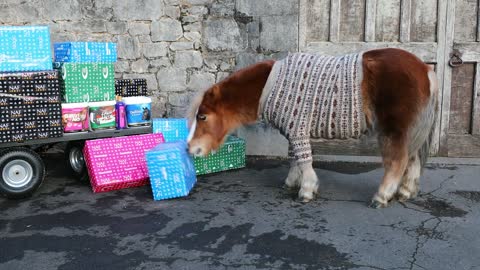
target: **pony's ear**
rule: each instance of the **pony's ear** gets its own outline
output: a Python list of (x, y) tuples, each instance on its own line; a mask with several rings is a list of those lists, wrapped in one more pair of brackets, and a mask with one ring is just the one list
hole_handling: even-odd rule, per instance
[(220, 96), (220, 87), (218, 85), (214, 85), (205, 94), (207, 99), (213, 101), (217, 100)]

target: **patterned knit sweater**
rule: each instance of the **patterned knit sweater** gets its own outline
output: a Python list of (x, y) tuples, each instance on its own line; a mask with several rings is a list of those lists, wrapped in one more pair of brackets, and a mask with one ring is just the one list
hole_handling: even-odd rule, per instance
[(289, 154), (294, 156), (299, 163), (312, 162), (312, 156), (310, 144), (310, 138), (340, 139), (359, 138), (366, 129), (366, 123), (362, 108), (362, 102), (360, 86), (362, 74), (361, 69), (362, 54), (352, 54), (334, 57), (302, 53), (289, 54), (285, 59), (276, 62), (273, 67), (262, 93), (259, 110), (260, 118), (280, 129), (281, 133), (290, 141)]

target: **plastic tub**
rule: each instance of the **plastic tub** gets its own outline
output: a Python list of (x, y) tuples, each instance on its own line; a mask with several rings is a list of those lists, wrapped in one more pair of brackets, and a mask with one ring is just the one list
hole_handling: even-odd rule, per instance
[(116, 124), (115, 119), (115, 107), (116, 101), (103, 101), (101, 102), (93, 102), (89, 103), (89, 108), (90, 128), (91, 130), (106, 129), (114, 129)]
[(151, 98), (143, 96), (136, 97), (126, 97), (122, 99), (126, 107), (127, 123), (129, 127), (149, 125), (151, 124)]
[(87, 131), (89, 128), (89, 118), (88, 103), (61, 103), (62, 111), (62, 121), (64, 129), (64, 132), (76, 132)]

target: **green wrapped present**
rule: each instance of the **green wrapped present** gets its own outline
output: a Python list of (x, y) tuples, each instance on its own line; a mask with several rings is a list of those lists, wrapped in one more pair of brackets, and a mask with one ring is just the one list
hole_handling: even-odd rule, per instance
[(194, 157), (194, 164), (197, 175), (200, 175), (212, 173), (229, 170), (241, 168), (245, 167), (246, 162), (245, 155), (245, 150), (246, 148), (244, 140), (240, 138), (232, 136), (229, 136), (225, 142), (215, 154), (210, 153), (207, 157)]
[(61, 74), (60, 86), (61, 86), (63, 102), (68, 103), (94, 102), (115, 100), (114, 63), (63, 63), (57, 62), (53, 65)]

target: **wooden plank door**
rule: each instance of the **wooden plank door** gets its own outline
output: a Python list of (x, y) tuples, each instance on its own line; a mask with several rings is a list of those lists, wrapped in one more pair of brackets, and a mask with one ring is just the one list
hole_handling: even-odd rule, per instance
[[(439, 78), (443, 78), (445, 67), (445, 23), (447, 4), (446, 0), (300, 0), (299, 33), (299, 51), (308, 52), (314, 52), (335, 55), (356, 52), (367, 49), (386, 47), (402, 48), (419, 56), (422, 60), (435, 66)], [(324, 154), (374, 155), (379, 153), (374, 139), (372, 140), (326, 140), (313, 143), (313, 154)], [(439, 147), (440, 131), (440, 120), (436, 128), (432, 154), (436, 153)], [(443, 80), (440, 80), (440, 89), (443, 89)]]
[[(462, 54), (463, 64), (453, 67), (447, 65), (444, 80), (445, 87), (442, 108), (442, 112), (440, 150), (440, 155), (454, 157), (480, 157), (480, 53), (479, 0), (448, 0), (447, 29), (447, 49), (450, 53), (456, 50)], [(450, 55), (446, 54), (446, 62), (448, 62)]]

